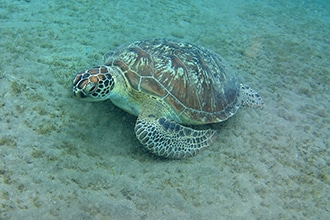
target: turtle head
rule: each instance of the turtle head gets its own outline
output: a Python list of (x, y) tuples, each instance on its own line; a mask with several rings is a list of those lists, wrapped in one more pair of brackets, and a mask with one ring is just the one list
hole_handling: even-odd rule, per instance
[(114, 87), (115, 82), (114, 78), (112, 74), (113, 71), (111, 67), (105, 66), (100, 66), (78, 73), (73, 80), (73, 93), (75, 97), (83, 99), (90, 101), (100, 101), (104, 100), (109, 99), (110, 95), (111, 95), (111, 91)]

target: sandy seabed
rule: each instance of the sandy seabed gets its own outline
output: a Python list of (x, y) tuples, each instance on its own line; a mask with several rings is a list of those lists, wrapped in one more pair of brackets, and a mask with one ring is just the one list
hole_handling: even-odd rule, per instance
[[(329, 108), (330, 92), (330, 7), (327, 1), (264, 1), (242, 0), (220, 1), (216, 0), (204, 2), (200, 1), (90, 1), (2, 0), (0, 10), (0, 170), (0, 219), (328, 219), (330, 215), (330, 152), (329, 148), (330, 124)], [(111, 102), (89, 103), (73, 99), (71, 90), (73, 75), (77, 72), (102, 63), (103, 54), (121, 44), (143, 39), (167, 37), (202, 45), (219, 53), (236, 69), (240, 80), (254, 88), (264, 99), (267, 106), (262, 110), (244, 108), (229, 120), (219, 125), (216, 140), (209, 149), (190, 159), (174, 161), (157, 158), (147, 153), (136, 139), (133, 131), (136, 118), (113, 106)]]

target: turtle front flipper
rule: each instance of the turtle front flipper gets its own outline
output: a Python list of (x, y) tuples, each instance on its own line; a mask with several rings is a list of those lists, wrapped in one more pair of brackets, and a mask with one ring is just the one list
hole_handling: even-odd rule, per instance
[(194, 156), (204, 149), (210, 145), (212, 137), (214, 136), (215, 132), (214, 130), (195, 130), (191, 128), (186, 127), (164, 117), (158, 118), (154, 115), (150, 114), (146, 115), (141, 114), (138, 118), (135, 127), (135, 132), (138, 139), (144, 147), (154, 154), (159, 156), (168, 158), (173, 159), (179, 159), (186, 158)]
[(241, 83), (240, 86), (240, 97), (242, 101), (241, 105), (242, 104), (243, 107), (262, 108), (261, 109), (264, 107), (264, 102), (262, 98), (260, 97), (258, 93), (248, 86)]

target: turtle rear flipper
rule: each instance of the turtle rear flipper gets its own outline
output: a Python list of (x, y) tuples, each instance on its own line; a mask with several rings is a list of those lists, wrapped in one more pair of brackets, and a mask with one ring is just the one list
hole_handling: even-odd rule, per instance
[(191, 128), (186, 127), (164, 117), (158, 118), (155, 115), (149, 114), (150, 115), (142, 114), (138, 118), (135, 127), (135, 132), (138, 139), (146, 149), (148, 149), (151, 153), (164, 157), (172, 159), (179, 159), (186, 158), (194, 156), (204, 149), (210, 145), (212, 138), (216, 132), (213, 130), (195, 130)]
[(262, 98), (260, 97), (258, 93), (248, 86), (241, 83), (240, 86), (240, 97), (242, 101), (242, 106), (244, 107), (261, 108), (261, 110), (264, 106), (264, 102)]

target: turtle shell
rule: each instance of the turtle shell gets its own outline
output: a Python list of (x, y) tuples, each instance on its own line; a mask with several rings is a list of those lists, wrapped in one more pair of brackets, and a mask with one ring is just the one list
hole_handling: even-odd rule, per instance
[(183, 122), (193, 124), (203, 124), (219, 122), (223, 121), (235, 114), (241, 103), (239, 100), (239, 83), (232, 69), (227, 65), (222, 57), (215, 53), (203, 47), (187, 43), (178, 42), (174, 40), (164, 39), (137, 41), (121, 47), (105, 55), (105, 65), (114, 66), (120, 69), (129, 85), (134, 89), (162, 100), (170, 106), (174, 114)]

